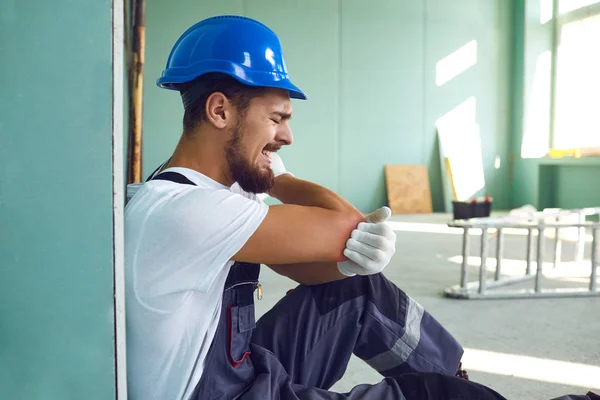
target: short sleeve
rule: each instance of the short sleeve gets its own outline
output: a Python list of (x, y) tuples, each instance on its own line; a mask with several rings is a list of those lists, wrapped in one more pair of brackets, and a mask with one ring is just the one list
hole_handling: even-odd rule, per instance
[(181, 192), (159, 206), (151, 214), (147, 222), (147, 232), (160, 232), (161, 234), (149, 239), (155, 241), (144, 247), (151, 250), (145, 252), (145, 256), (154, 258), (147, 264), (153, 266), (153, 271), (144, 271), (144, 275), (151, 280), (146, 282), (155, 295), (160, 292), (171, 293), (188, 290), (207, 291), (232, 258), (243, 246), (260, 225), (267, 213), (269, 207), (259, 200), (249, 198), (225, 189), (192, 188)]

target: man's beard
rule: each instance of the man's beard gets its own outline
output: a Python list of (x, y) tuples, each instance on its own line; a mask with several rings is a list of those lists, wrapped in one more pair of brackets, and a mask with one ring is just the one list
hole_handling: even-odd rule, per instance
[(245, 192), (254, 193), (265, 193), (269, 191), (274, 184), (274, 174), (270, 168), (261, 169), (259, 166), (251, 164), (243, 155), (242, 142), (244, 131), (242, 127), (242, 121), (240, 121), (233, 130), (232, 135), (225, 149), (225, 154), (229, 164), (230, 172), (234, 181), (238, 183)]

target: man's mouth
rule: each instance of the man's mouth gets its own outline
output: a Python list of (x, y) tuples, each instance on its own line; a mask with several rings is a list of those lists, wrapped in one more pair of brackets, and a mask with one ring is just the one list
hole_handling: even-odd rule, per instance
[(272, 153), (272, 151), (264, 150), (262, 150), (262, 154), (267, 157), (270, 158), (270, 157)]
[(264, 161), (268, 164), (272, 163), (271, 162), (271, 156), (272, 152), (267, 151), (263, 150), (262, 153), (262, 157)]
[(268, 145), (263, 148), (262, 152), (261, 152), (263, 156), (270, 165), (271, 162), (271, 155), (275, 152), (276, 152), (281, 148), (269, 145)]

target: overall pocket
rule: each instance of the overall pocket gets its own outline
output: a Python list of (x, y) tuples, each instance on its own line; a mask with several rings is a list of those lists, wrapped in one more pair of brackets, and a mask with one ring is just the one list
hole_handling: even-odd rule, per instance
[(229, 339), (228, 354), (230, 362), (233, 367), (239, 366), (250, 354), (250, 343), (255, 325), (255, 309), (254, 304), (243, 306), (230, 306), (228, 309), (228, 321)]

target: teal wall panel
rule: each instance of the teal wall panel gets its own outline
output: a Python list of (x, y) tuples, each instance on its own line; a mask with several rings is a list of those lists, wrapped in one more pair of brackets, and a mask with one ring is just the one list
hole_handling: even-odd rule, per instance
[(594, 157), (578, 159), (536, 159), (516, 158), (514, 168), (517, 173), (512, 181), (513, 199), (514, 203), (519, 206), (530, 204), (540, 209), (557, 207), (564, 208), (600, 207), (600, 187), (591, 183), (598, 181), (598, 174), (600, 170), (600, 159)]
[(294, 134), (294, 142), (292, 146), (282, 149), (281, 154), (287, 168), (301, 178), (310, 180), (325, 186), (335, 191), (339, 190), (339, 172), (340, 153), (339, 144), (343, 137), (338, 128), (339, 120), (337, 116), (340, 105), (340, 98), (338, 73), (340, 66), (339, 51), (340, 29), (339, 8), (336, 1), (311, 0), (295, 1), (261, 0), (245, 2), (244, 14), (263, 22), (277, 33), (281, 40), (292, 81), (308, 94), (309, 101), (293, 101), (294, 117), (291, 124)]
[[(474, 113), (475, 121), (479, 125), (482, 144), (482, 158), (486, 186), (486, 190), (479, 193), (493, 195), (495, 202), (494, 208), (506, 208), (510, 197), (508, 189), (508, 83), (509, 69), (505, 60), (510, 51), (509, 43), (510, 15), (503, 2), (483, 2), (475, 0), (462, 0), (458, 2), (446, 2), (442, 0), (427, 0), (426, 18), (425, 87), (426, 94), (425, 111), (425, 146), (426, 162), (430, 168), (430, 175), (440, 169), (435, 127), (436, 121), (462, 104), (474, 104)], [(477, 52), (476, 63), (440, 87), (436, 85), (436, 64), (473, 40), (476, 44)], [(442, 188), (439, 176), (432, 179), (433, 185), (432, 191), (434, 202), (439, 201), (438, 209), (442, 209), (441, 190), (437, 192), (434, 188)], [(496, 157), (501, 164), (496, 168)]]
[(537, 160), (529, 159), (523, 159), (519, 157), (514, 159), (513, 163), (514, 175), (512, 183), (512, 189), (511, 193), (512, 197), (512, 203), (516, 208), (526, 204), (537, 206), (538, 202), (538, 187), (539, 177), (538, 164)]
[(600, 206), (600, 186), (592, 183), (600, 182), (599, 176), (600, 174), (600, 165), (592, 166), (572, 166), (563, 166), (557, 169), (556, 192), (556, 206), (563, 208), (571, 208), (596, 207)]
[(0, 110), (0, 309), (0, 399), (92, 399), (105, 400), (115, 397), (113, 297), (112, 207), (112, 154), (111, 131), (112, 97), (112, 17), (111, 2), (107, 0), (32, 2), (5, 0), (0, 3)]
[[(513, 0), (513, 11), (512, 16), (514, 28), (511, 41), (511, 83), (513, 89), (511, 95), (510, 153), (511, 163), (511, 198), (510, 207), (519, 207), (525, 204), (530, 204), (540, 208), (539, 189), (540, 183), (539, 162), (538, 157), (542, 156), (548, 145), (549, 129), (548, 123), (549, 111), (549, 57), (545, 56), (551, 49), (551, 33), (550, 24), (541, 22), (541, 0)], [(551, 201), (542, 199), (542, 203)], [(546, 183), (552, 183), (545, 179)]]
[[(294, 101), (295, 116), (292, 125), (295, 136), (295, 144), (281, 153), (288, 168), (298, 176), (324, 185), (338, 192), (365, 212), (387, 203), (384, 180), (384, 164), (427, 164), (429, 169), (434, 206), (437, 211), (442, 209), (440, 167), (435, 126), (436, 120), (469, 97), (476, 96), (477, 118), (485, 146), (483, 160), (488, 192), (496, 198), (496, 208), (506, 208), (509, 200), (508, 151), (508, 113), (509, 63), (505, 61), (510, 55), (510, 11), (501, 0), (486, 1), (462, 0), (458, 3), (441, 0), (379, 0), (371, 2), (356, 0), (316, 0), (304, 1), (246, 0), (217, 2), (180, 0), (169, 5), (157, 0), (148, 0), (148, 7), (144, 120), (144, 170), (146, 174), (171, 153), (180, 135), (182, 110), (178, 94), (157, 89), (154, 82), (161, 72), (172, 45), (183, 30), (198, 20), (217, 14), (241, 14), (262, 20), (280, 36), (292, 79), (309, 94), (309, 102)], [(470, 40), (478, 40), (478, 63), (440, 89), (435, 84), (436, 63)], [(500, 169), (493, 167), (497, 156), (501, 161)]]
[(525, 62), (525, 31), (526, 27), (525, 18), (525, 4), (526, 0), (513, 0), (511, 3), (510, 16), (512, 25), (510, 43), (510, 55), (508, 59), (510, 63), (510, 106), (510, 133), (509, 138), (511, 165), (511, 181), (512, 179), (512, 160), (520, 156), (523, 126), (524, 108)]
[(375, 4), (358, 0), (341, 2), (341, 53), (340, 120), (340, 194), (362, 210), (366, 211), (386, 203), (384, 164), (423, 164), (423, 104), (424, 100), (423, 81), (423, 6), (417, 1), (379, 1)]
[(143, 179), (161, 163), (169, 157), (174, 149), (181, 134), (183, 110), (179, 92), (160, 89), (156, 86), (156, 80), (161, 74), (172, 46), (181, 34), (192, 25), (205, 17), (222, 14), (243, 14), (243, 0), (205, 1), (179, 0), (170, 2), (158, 0), (146, 0), (146, 41), (144, 75), (143, 132)]

